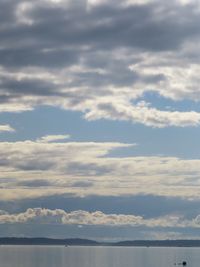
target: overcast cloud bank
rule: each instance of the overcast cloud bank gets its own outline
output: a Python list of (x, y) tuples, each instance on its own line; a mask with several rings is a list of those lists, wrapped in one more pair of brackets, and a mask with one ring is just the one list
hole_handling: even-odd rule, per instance
[(127, 120), (153, 127), (182, 126), (180, 127), (200, 125), (200, 112), (193, 110), (176, 110), (176, 102), (169, 110), (159, 109), (152, 103), (146, 102), (144, 93), (153, 92), (162, 98), (180, 102), (189, 99), (193, 101), (199, 101), (199, 56), (198, 45), (200, 40), (199, 19), (199, 1), (122, 1), (93, 1), (79, 0), (55, 1), (45, 0), (32, 2), (28, 1), (15, 0), (4, 1), (0, 0), (1, 20), (0, 36), (1, 40), (0, 57), (0, 112), (20, 112), (32, 109), (42, 105), (48, 105), (74, 111), (81, 111), (87, 120), (107, 119), (112, 120)]

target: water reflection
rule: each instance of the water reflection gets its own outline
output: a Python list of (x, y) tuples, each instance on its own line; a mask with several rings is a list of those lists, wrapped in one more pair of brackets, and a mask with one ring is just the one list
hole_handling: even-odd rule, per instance
[(200, 258), (200, 248), (148, 248), (114, 247), (85, 247), (39, 246), (0, 246), (0, 261), (2, 267), (170, 267), (174, 267), (177, 262), (187, 261), (187, 267), (194, 267), (199, 266)]

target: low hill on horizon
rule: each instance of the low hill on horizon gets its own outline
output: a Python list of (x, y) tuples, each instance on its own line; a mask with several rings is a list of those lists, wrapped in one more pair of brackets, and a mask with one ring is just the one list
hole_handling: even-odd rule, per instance
[(88, 239), (76, 238), (56, 239), (52, 238), (38, 237), (33, 238), (27, 237), (0, 237), (0, 245), (53, 245), (76, 246), (120, 246), (147, 247), (200, 247), (200, 239), (194, 240), (131, 240), (115, 242), (100, 242)]

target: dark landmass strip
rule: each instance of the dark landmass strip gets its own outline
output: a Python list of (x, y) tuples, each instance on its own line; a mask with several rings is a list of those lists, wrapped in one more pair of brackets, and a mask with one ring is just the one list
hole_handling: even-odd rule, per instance
[(111, 242), (99, 242), (91, 240), (85, 239), (76, 238), (66, 239), (57, 239), (38, 237), (40, 238), (27, 238), (7, 237), (4, 237), (0, 238), (0, 245), (53, 245), (74, 246), (120, 246), (131, 247), (129, 246), (136, 247), (200, 247), (200, 240), (135, 240), (131, 241)]
[(0, 238), (0, 245), (79, 245), (94, 246), (99, 244), (98, 242), (90, 240), (84, 239), (78, 239), (80, 238), (72, 239), (61, 239), (43, 238), (26, 238), (8, 237), (2, 237), (4, 238)]
[(129, 246), (146, 247), (200, 247), (200, 240), (137, 240), (133, 241), (123, 241), (115, 243), (115, 246)]

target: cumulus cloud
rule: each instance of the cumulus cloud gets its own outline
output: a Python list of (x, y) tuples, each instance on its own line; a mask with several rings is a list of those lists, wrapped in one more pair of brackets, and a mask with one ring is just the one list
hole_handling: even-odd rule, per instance
[(199, 223), (196, 218), (189, 220), (177, 215), (169, 215), (161, 217), (151, 219), (146, 219), (141, 216), (137, 216), (130, 214), (106, 214), (100, 211), (90, 212), (82, 210), (78, 210), (67, 212), (61, 209), (54, 209), (56, 210), (37, 208), (29, 208), (24, 212), (12, 214), (8, 213), (5, 211), (0, 211), (0, 224), (5, 224), (9, 223), (13, 224), (17, 223), (19, 224), (23, 223), (40, 224), (48, 224), (69, 225), (73, 225), (114, 226), (118, 227), (121, 226), (129, 226), (133, 227), (140, 226), (145, 226), (150, 228), (154, 228), (158, 227), (163, 228), (180, 228), (193, 227), (200, 228)]
[[(176, 109), (176, 101), (183, 101), (187, 99), (194, 101), (199, 101), (199, 56), (198, 45), (191, 45), (199, 43), (199, 1), (150, 1), (136, 0), (118, 1), (81, 0), (77, 1), (49, 1), (45, 0), (30, 2), (18, 0), (0, 1), (1, 19), (0, 36), (1, 40), (0, 57), (0, 112), (22, 112), (43, 105), (53, 106), (83, 113), (85, 118), (89, 120), (101, 118), (115, 120), (129, 120), (133, 122), (155, 127), (180, 126), (184, 127), (200, 125), (200, 112), (190, 109), (180, 111)], [(153, 91), (162, 97), (174, 101), (175, 110), (165, 112), (164, 107), (159, 109), (155, 106), (147, 107), (141, 107), (138, 103), (148, 91)]]

